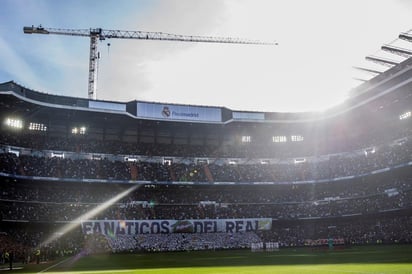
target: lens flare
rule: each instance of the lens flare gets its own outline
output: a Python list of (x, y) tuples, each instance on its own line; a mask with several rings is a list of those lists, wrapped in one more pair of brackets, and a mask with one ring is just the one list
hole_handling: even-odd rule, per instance
[(66, 234), (72, 230), (83, 220), (91, 219), (92, 218), (112, 205), (129, 194), (141, 186), (137, 184), (133, 186), (118, 194), (110, 199), (99, 205), (82, 215), (76, 218), (76, 219), (65, 225), (63, 227), (58, 233), (54, 233), (48, 238), (40, 244), (40, 247), (47, 245), (55, 240), (56, 240)]

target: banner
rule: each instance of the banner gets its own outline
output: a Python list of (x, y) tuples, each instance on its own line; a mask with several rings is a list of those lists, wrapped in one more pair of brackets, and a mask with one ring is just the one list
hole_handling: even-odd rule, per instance
[(246, 232), (271, 229), (272, 222), (272, 218), (250, 218), (246, 219), (222, 219), (186, 220), (85, 220), (81, 222), (83, 234), (103, 234), (108, 236), (125, 235), (172, 233), (215, 233), (220, 232), (229, 233)]
[(332, 238), (326, 239), (326, 238), (324, 239), (314, 239), (316, 240), (311, 239), (307, 239), (304, 241), (304, 245), (307, 246), (318, 246), (335, 245), (343, 245), (345, 242), (343, 238)]
[(167, 120), (197, 121), (198, 122), (212, 122), (217, 123), (222, 121), (222, 116), (221, 109), (216, 107), (205, 107), (197, 106), (181, 105), (167, 104), (153, 103), (137, 102), (137, 117), (142, 118), (147, 118)]

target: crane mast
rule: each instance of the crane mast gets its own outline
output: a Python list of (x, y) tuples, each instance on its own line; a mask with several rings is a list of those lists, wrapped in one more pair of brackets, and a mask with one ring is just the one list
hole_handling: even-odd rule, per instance
[(29, 34), (50, 34), (72, 36), (90, 37), (89, 71), (88, 84), (88, 98), (96, 100), (97, 78), (98, 43), (98, 42), (107, 39), (115, 38), (122, 39), (158, 40), (170, 41), (191, 42), (222, 43), (243, 44), (268, 45), (277, 45), (277, 42), (266, 42), (255, 40), (237, 38), (225, 37), (199, 36), (195, 36), (181, 35), (159, 32), (130, 31), (114, 30), (107, 30), (99, 28), (81, 29), (70, 29), (48, 28), (42, 27), (41, 25), (37, 27), (32, 26), (23, 28), (24, 33)]

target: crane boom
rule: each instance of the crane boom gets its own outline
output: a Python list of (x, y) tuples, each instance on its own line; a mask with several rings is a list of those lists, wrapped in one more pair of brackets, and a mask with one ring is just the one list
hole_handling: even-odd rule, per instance
[(72, 36), (90, 37), (89, 73), (88, 86), (88, 95), (89, 99), (96, 99), (97, 77), (97, 66), (98, 54), (97, 49), (98, 45), (98, 41), (114, 38), (119, 39), (129, 39), (152, 40), (177, 41), (184, 42), (195, 42), (218, 43), (246, 44), (265, 45), (278, 45), (278, 42), (267, 42), (256, 40), (244, 39), (240, 38), (224, 37), (200, 36), (194, 36), (173, 34), (160, 32), (128, 31), (120, 30), (106, 30), (101, 28), (79, 29), (46, 28), (41, 26), (36, 27), (32, 26), (23, 28), (24, 33), (29, 34), (50, 34)]

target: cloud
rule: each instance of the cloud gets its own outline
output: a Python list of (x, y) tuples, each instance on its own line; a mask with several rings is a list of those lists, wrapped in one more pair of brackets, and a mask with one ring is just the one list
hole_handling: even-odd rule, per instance
[[(151, 100), (149, 95), (157, 82), (164, 81), (160, 78), (153, 82), (148, 79), (148, 66), (158, 61), (187, 50), (195, 46), (195, 44), (191, 43), (160, 41), (139, 41), (114, 39), (101, 44), (102, 54), (99, 81), (99, 98), (128, 100), (145, 98)], [(156, 1), (154, 6), (150, 8), (143, 18), (140, 17), (129, 22), (129, 30), (135, 30), (160, 32), (187, 35), (195, 35), (210, 32), (215, 28), (219, 21), (220, 16), (224, 11), (224, 2), (215, 0), (209, 1), (176, 1)], [(166, 93), (171, 90), (165, 90), (160, 93)], [(110, 48), (106, 45), (110, 42)]]
[[(278, 47), (193, 43), (115, 39), (102, 41), (99, 45), (100, 54), (97, 99), (127, 101), (136, 99), (141, 100), (191, 104), (226, 106), (235, 109), (246, 109), (276, 111), (284, 111), (317, 109), (341, 101), (345, 95), (357, 82), (351, 79), (355, 75), (352, 66), (362, 65), (365, 56), (379, 51), (380, 46), (396, 38), (398, 33), (408, 29), (411, 8), (407, 1), (384, 2), (347, 0), (341, 1), (315, 0), (311, 1), (293, 0), (288, 1), (268, 0), (175, 0), (157, 1), (105, 1), (105, 5), (97, 5), (94, 14), (88, 17), (85, 7), (96, 2), (72, 1), (70, 9), (57, 1), (28, 1), (28, 7), (34, 11), (25, 17), (22, 5), (16, 4), (17, 12), (12, 24), (35, 23), (42, 19), (43, 25), (53, 27), (72, 27), (68, 24), (73, 22), (73, 28), (98, 27), (113, 29), (156, 31), (186, 35), (229, 36), (280, 42)], [(16, 60), (7, 71), (31, 87), (49, 92), (87, 97), (87, 85), (89, 54), (89, 39), (52, 35), (26, 35), (8, 40), (8, 51), (1, 54), (11, 60)]]
[(0, 58), (2, 61), (2, 65), (0, 68), (1, 74), (9, 75), (13, 79), (4, 79), (5, 81), (14, 80), (20, 83), (29, 83), (35, 85), (41, 85), (38, 80), (36, 73), (32, 69), (28, 63), (14, 50), (12, 45), (10, 45), (0, 36)]
[[(148, 15), (149, 19), (138, 21), (148, 29), (160, 29), (165, 32), (240, 37), (272, 41), (277, 39), (280, 43), (279, 48), (239, 45), (213, 45), (174, 43), (155, 41), (150, 42), (144, 41), (129, 41), (123, 45), (116, 41), (112, 43), (113, 57), (110, 57), (109, 70), (102, 59), (102, 75), (100, 95), (108, 99), (120, 96), (124, 99), (134, 99), (179, 103), (209, 105), (222, 105), (237, 109), (271, 110), (278, 109), (285, 110), (295, 103), (300, 108), (318, 108), (317, 102), (308, 98), (308, 94), (312, 94), (319, 90), (331, 89), (338, 77), (325, 76), (340, 62), (334, 63), (336, 52), (320, 42), (325, 40), (326, 33), (332, 29), (323, 22), (333, 19), (334, 14), (322, 14), (321, 18), (313, 19), (308, 11), (318, 8), (303, 2), (303, 9), (296, 9), (297, 2), (287, 4), (277, 1), (212, 1), (198, 2), (188, 1), (185, 6), (174, 1), (162, 1)], [(111, 91), (120, 89), (122, 93), (114, 95)], [(122, 48), (114, 54), (115, 47)], [(344, 29), (343, 24), (334, 27)], [(318, 71), (315, 76), (311, 71)], [(318, 30), (310, 32), (310, 28)]]

